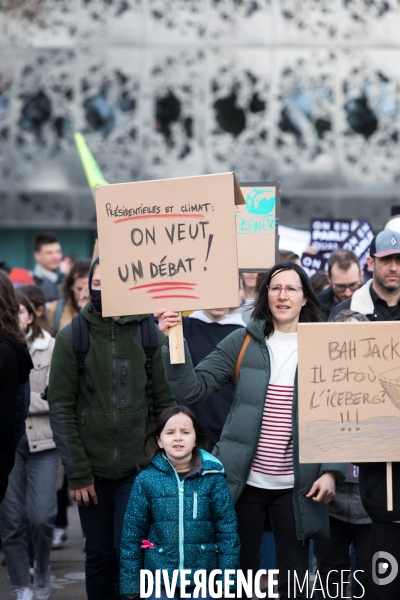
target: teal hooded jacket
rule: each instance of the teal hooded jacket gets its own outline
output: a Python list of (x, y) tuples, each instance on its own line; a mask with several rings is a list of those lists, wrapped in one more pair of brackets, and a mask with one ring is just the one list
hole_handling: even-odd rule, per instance
[[(203, 402), (210, 396), (226, 385), (231, 384), (234, 400), (219, 441), (219, 457), (227, 473), (227, 481), (234, 503), (238, 500), (246, 484), (258, 444), (270, 374), (270, 358), (265, 339), (265, 320), (250, 321), (246, 329), (237, 330), (225, 338), (216, 349), (193, 369), (189, 351), (185, 342), (185, 364), (170, 365), (169, 350), (167, 344), (162, 349), (165, 372), (172, 392), (179, 403), (184, 404)], [(313, 464), (299, 464), (298, 416), (298, 393), (296, 376), (292, 409), (294, 486), (293, 495), (293, 503), (297, 537), (300, 541), (310, 537), (329, 538), (328, 506), (324, 503), (316, 502), (306, 496), (315, 481), (326, 472), (334, 472), (339, 481), (344, 481), (346, 473), (346, 464), (335, 463)], [(242, 360), (239, 380), (235, 386), (235, 366), (247, 332), (253, 335)]]
[[(121, 545), (120, 595), (132, 595), (140, 592), (140, 569), (153, 571), (166, 569), (171, 584), (174, 570), (191, 570), (185, 579), (194, 585), (193, 577), (194, 571), (201, 569), (209, 572), (214, 569), (238, 569), (240, 545), (237, 530), (236, 514), (225, 479), (225, 471), (220, 461), (203, 449), (190, 472), (181, 480), (170, 462), (162, 452), (157, 453), (150, 466), (139, 474), (132, 489), (125, 516)], [(140, 548), (143, 540), (148, 540), (155, 548)]]

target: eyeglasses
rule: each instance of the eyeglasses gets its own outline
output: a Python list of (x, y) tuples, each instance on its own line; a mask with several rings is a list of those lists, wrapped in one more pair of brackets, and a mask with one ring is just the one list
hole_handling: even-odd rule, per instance
[(283, 289), (288, 297), (292, 297), (296, 296), (299, 291), (304, 289), (300, 286), (294, 285), (295, 284), (287, 285), (283, 286), (279, 284), (273, 284), (269, 286), (267, 286), (268, 291), (271, 296), (279, 296), (282, 290)]
[(360, 282), (355, 282), (347, 285), (343, 284), (332, 284), (332, 286), (335, 290), (336, 291), (340, 293), (345, 291), (347, 289), (351, 290), (349, 291), (355, 292), (360, 286)]

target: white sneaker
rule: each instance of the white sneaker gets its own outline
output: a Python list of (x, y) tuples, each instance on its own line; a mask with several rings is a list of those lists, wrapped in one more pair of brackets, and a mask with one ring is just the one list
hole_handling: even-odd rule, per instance
[(27, 588), (17, 588), (12, 591), (12, 595), (17, 597), (17, 600), (33, 600), (33, 592), (31, 589)]
[(64, 543), (67, 539), (66, 529), (60, 528), (55, 528), (53, 532), (52, 549), (59, 549), (63, 547)]
[[(49, 565), (45, 572), (40, 574), (35, 563), (35, 569), (33, 587), (33, 600), (50, 600), (51, 590), (50, 571), (50, 567)], [(30, 598), (27, 599), (30, 600)]]

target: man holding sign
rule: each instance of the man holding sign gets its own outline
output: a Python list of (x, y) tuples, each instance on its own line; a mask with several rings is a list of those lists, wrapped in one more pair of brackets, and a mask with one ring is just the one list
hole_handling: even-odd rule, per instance
[(147, 388), (145, 324), (154, 329), (155, 345), (151, 368), (154, 412), (155, 417), (174, 402), (165, 378), (161, 357), (161, 348), (165, 338), (159, 335), (153, 320), (146, 315), (106, 318), (102, 316), (102, 284), (99, 264), (96, 258), (89, 275), (90, 301), (75, 319), (83, 319), (84, 323), (80, 325), (79, 338), (87, 337), (87, 348), (83, 345), (77, 350), (74, 322), (68, 325), (57, 335), (51, 369), (48, 395), (51, 425), (56, 443), (70, 485), (72, 498), (77, 501), (83, 530), (86, 538), (86, 587), (88, 600), (112, 600), (114, 596), (115, 567), (118, 567), (119, 548), (124, 514), (138, 465), (144, 465), (143, 444), (151, 414)]

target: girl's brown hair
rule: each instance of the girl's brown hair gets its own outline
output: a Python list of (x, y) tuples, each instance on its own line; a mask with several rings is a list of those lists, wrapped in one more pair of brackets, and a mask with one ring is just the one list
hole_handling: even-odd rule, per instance
[(0, 334), (9, 335), (21, 343), (24, 348), (27, 348), (27, 346), (24, 335), (20, 328), (19, 319), (19, 301), (16, 296), (14, 288), (6, 273), (0, 270)]
[[(31, 317), (32, 315), (32, 321), (29, 327), (31, 331), (28, 341), (32, 342), (36, 339), (43, 336), (42, 330), (40, 326), (39, 321), (33, 306), (29, 299), (21, 291), (17, 289), (15, 292), (16, 297), (19, 302), (19, 304), (24, 306), (28, 312)], [(28, 332), (24, 332), (25, 335)]]
[[(151, 463), (156, 454), (164, 451), (158, 446), (157, 441), (161, 433), (169, 419), (177, 414), (182, 413), (188, 416), (192, 421), (196, 436), (196, 445), (193, 450), (192, 456), (194, 461), (197, 456), (200, 448), (205, 449), (210, 443), (214, 446), (215, 442), (209, 433), (203, 427), (199, 422), (195, 414), (185, 405), (175, 405), (164, 410), (159, 416), (154, 427), (145, 438), (143, 447), (144, 453), (148, 458), (147, 466)], [(151, 444), (152, 449), (149, 456), (147, 453), (147, 444)]]

